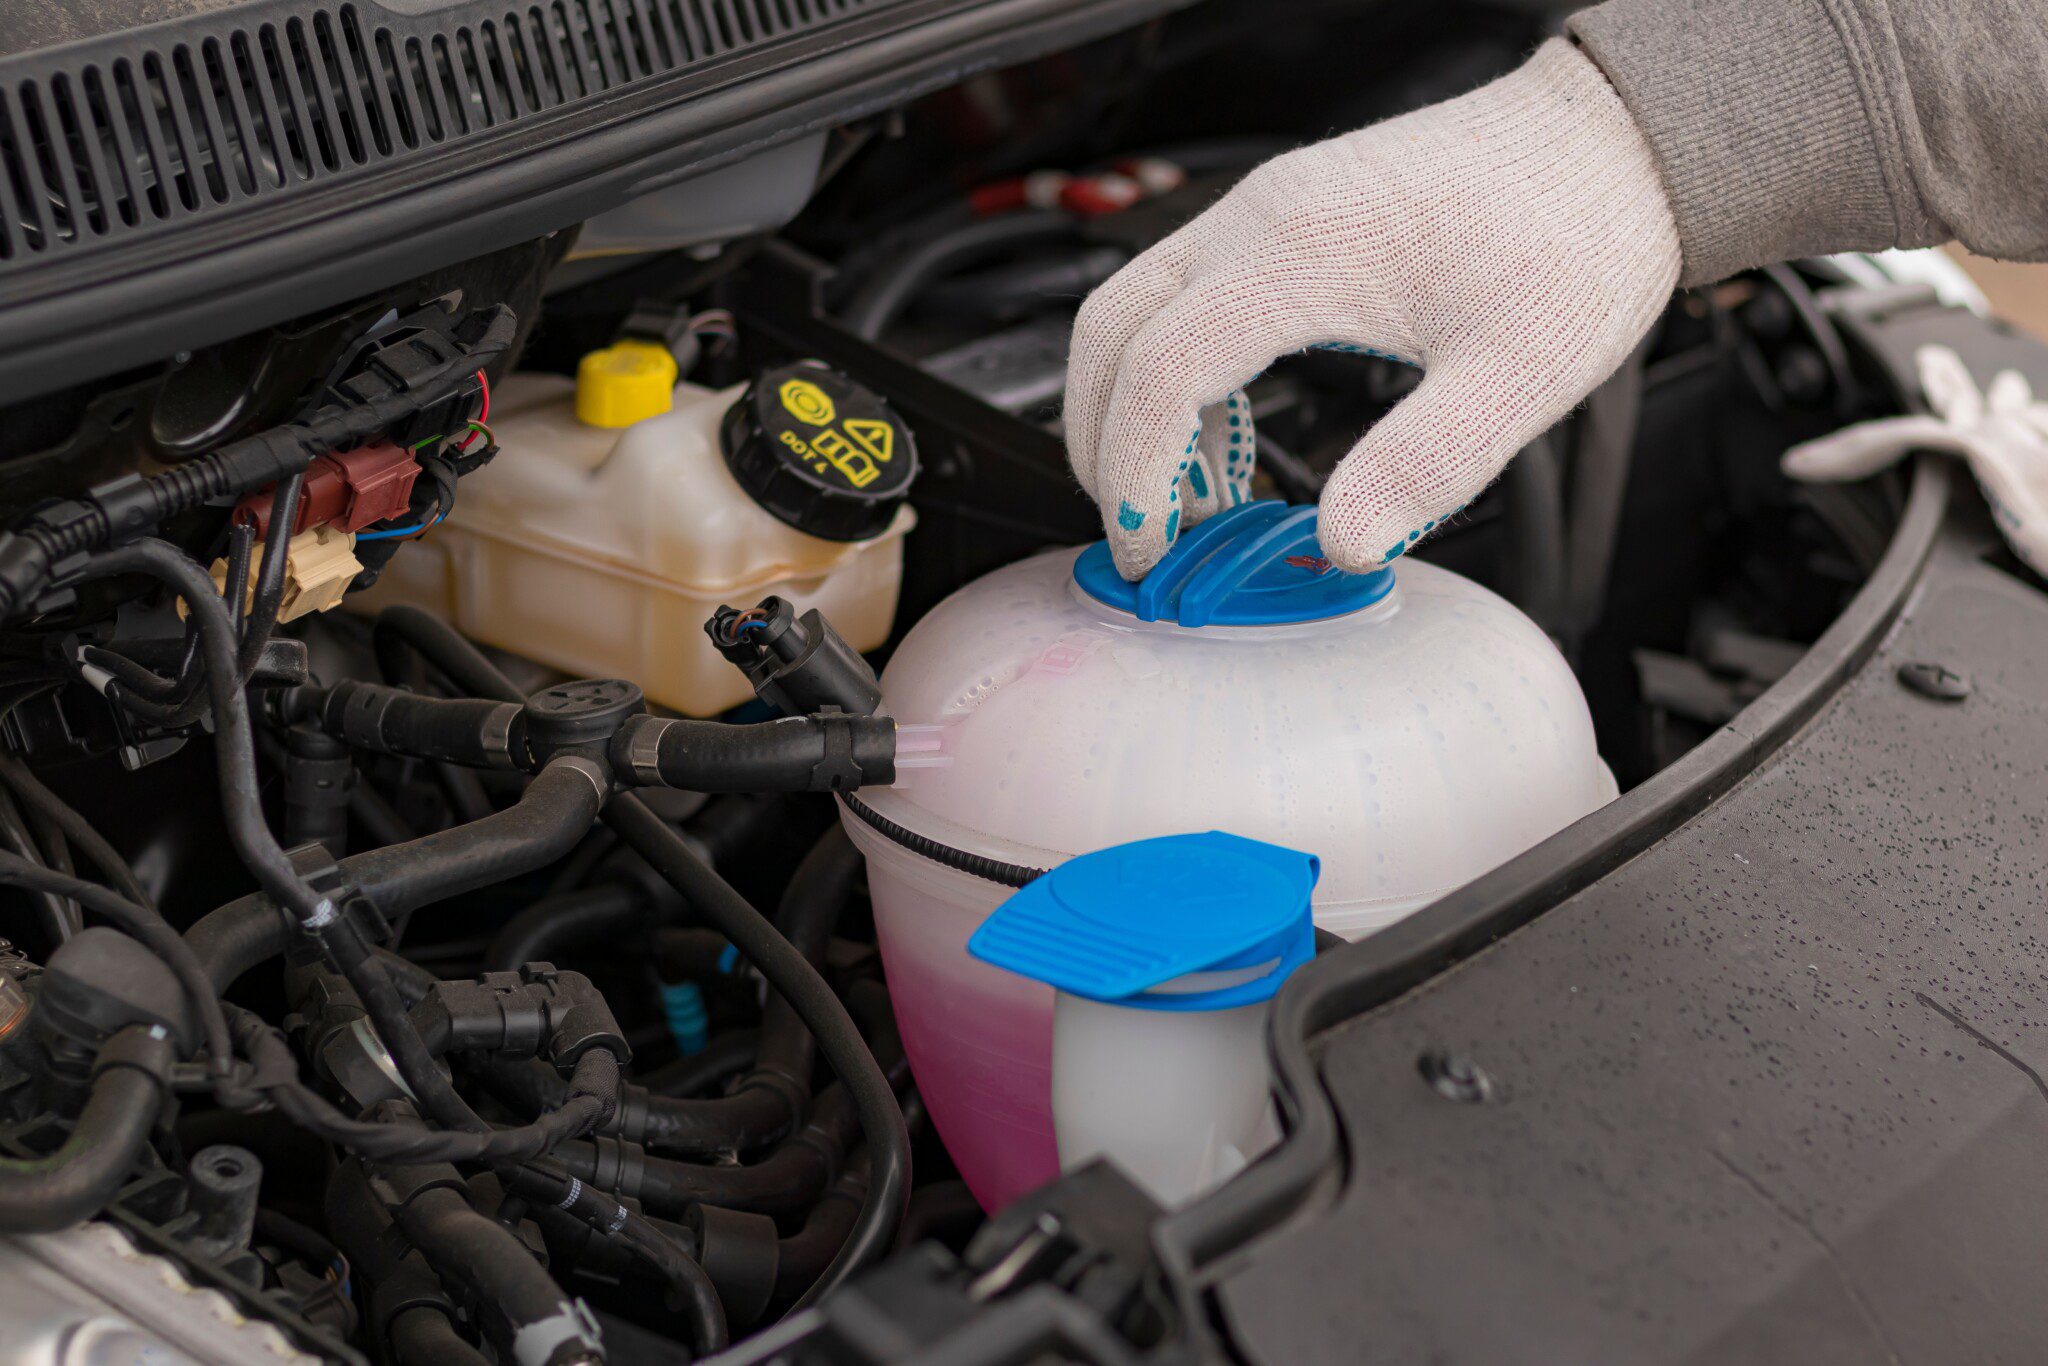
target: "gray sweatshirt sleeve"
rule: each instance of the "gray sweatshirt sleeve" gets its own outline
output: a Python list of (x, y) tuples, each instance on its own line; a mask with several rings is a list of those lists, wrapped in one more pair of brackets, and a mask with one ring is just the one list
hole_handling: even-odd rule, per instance
[(1957, 238), (1978, 254), (2018, 260), (2048, 260), (2048, 5), (2039, 0), (1611, 0), (1570, 18), (1568, 30), (1614, 84), (1651, 145), (1670, 194), (1683, 252), (1683, 284), (1701, 284), (1758, 264), (1833, 251), (1929, 245)]

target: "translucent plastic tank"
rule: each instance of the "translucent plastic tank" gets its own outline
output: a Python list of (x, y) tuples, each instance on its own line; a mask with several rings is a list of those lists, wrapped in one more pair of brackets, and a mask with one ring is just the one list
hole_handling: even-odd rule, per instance
[[(1314, 510), (1260, 502), (1235, 509), (1192, 530), (1139, 587), (1116, 580), (1104, 546), (1050, 552), (990, 574), (948, 598), (910, 632), (883, 675), (885, 706), (900, 722), (937, 725), (937, 752), (918, 756), (897, 788), (861, 795), (883, 817), (946, 846), (1010, 864), (1047, 868), (1077, 854), (1148, 837), (1216, 829), (1318, 855), (1315, 923), (1352, 939), (1383, 928), (1590, 812), (1616, 795), (1579, 688), (1566, 663), (1538, 628), (1504, 600), (1454, 573), (1414, 560), (1370, 576), (1333, 570), (1314, 542)], [(1048, 1092), (1052, 989), (969, 958), (965, 940), (1012, 889), (914, 854), (848, 811), (845, 823), (868, 859), (882, 953), (908, 1054), (937, 1127), (978, 1198), (997, 1207), (1057, 1174)]]
[(853, 541), (809, 536), (771, 513), (734, 479), (721, 448), (720, 426), (741, 393), (673, 384), (673, 363), (647, 416), (585, 380), (579, 414), (578, 382), (552, 376), (516, 375), (495, 392), (491, 424), (502, 450), (489, 466), (464, 480), (453, 515), (394, 558), (372, 591), (349, 599), (364, 611), (403, 601), (442, 613), (475, 639), (575, 675), (640, 679), (651, 701), (689, 714), (710, 714), (752, 698), (746, 679), (714, 651), (702, 625), (719, 604), (751, 605), (771, 592), (789, 599), (799, 612), (818, 607), (856, 649), (876, 649), (889, 634), (901, 579), (903, 538), (915, 517), (906, 505), (880, 534)]
[(1060, 1167), (1068, 1173), (1106, 1156), (1166, 1206), (1179, 1205), (1233, 1174), (1277, 1139), (1279, 1132), (1264, 1059), (1270, 1002), (1291, 973), (1313, 957), (1312, 891), (1319, 865), (1310, 855), (1211, 831), (1146, 840), (1080, 855), (1030, 882), (988, 917), (967, 943), (974, 958), (1055, 988), (1051, 1060), (1051, 1107)]

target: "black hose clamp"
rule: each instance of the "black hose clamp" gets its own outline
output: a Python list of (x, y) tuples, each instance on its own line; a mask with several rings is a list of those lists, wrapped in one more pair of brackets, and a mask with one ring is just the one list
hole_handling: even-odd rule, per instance
[(177, 1051), (171, 1032), (161, 1025), (137, 1025), (121, 1029), (101, 1045), (93, 1061), (89, 1076), (94, 1079), (115, 1068), (126, 1067), (141, 1072), (155, 1082), (165, 1097), (170, 1094), (170, 1081), (177, 1059)]
[(638, 1200), (642, 1197), (646, 1168), (646, 1153), (637, 1143), (596, 1134), (588, 1138), (592, 1151), (592, 1161), (587, 1183), (622, 1200)]
[(309, 843), (287, 851), (287, 857), (301, 879), (333, 912), (319, 923), (289, 919), (295, 931), (293, 945), (287, 952), (287, 961), (298, 967), (331, 958), (332, 927), (345, 918), (362, 940), (376, 944), (390, 943), (396, 931), (391, 919), (351, 880), (342, 866), (321, 844)]

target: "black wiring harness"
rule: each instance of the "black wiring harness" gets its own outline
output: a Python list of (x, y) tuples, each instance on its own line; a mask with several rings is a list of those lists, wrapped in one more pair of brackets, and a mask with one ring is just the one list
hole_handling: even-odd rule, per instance
[[(778, 928), (634, 790), (673, 787), (700, 793), (845, 793), (894, 778), (895, 727), (874, 711), (873, 674), (811, 613), (756, 686), (801, 713), (747, 725), (652, 716), (632, 683), (588, 679), (524, 695), (469, 641), (428, 613), (388, 609), (373, 632), (380, 664), (452, 695), (354, 679), (250, 694), (275, 630), (284, 536), (270, 536), (258, 563), (247, 530), (229, 532), (226, 594), (195, 558), (156, 533), (170, 520), (264, 487), (275, 487), (274, 525), (292, 526), (308, 464), (322, 453), (455, 420), (469, 380), (512, 341), (512, 316), (501, 308), (477, 319), (450, 354), (152, 479), (128, 479), (42, 510), (0, 538), (0, 620), (63, 610), (75, 589), (116, 576), (150, 579), (185, 605), (187, 633), (165, 673), (110, 646), (73, 647), (58, 666), (72, 677), (90, 669), (107, 704), (148, 725), (210, 728), (226, 835), (257, 889), (177, 931), (108, 842), (13, 755), (0, 756), (1, 809), (42, 834), (0, 847), (0, 880), (47, 905), (61, 941), (117, 932), (138, 948), (122, 974), (70, 969), (86, 952), (52, 954), (32, 1016), (80, 1102), (67, 1139), (44, 1157), (0, 1162), (0, 1232), (59, 1228), (104, 1207), (143, 1159), (172, 1098), (199, 1095), (231, 1113), (273, 1113), (343, 1156), (327, 1205), (334, 1244), (374, 1285), (369, 1320), (402, 1359), (460, 1356), (473, 1332), (524, 1363), (602, 1360), (598, 1328), (514, 1231), (523, 1216), (582, 1257), (652, 1279), (687, 1323), (694, 1353), (726, 1345), (728, 1312), (804, 1307), (889, 1248), (909, 1196), (910, 1143), (898, 1091), (909, 1082), (883, 1000), (853, 1013), (820, 971), (832, 924), (857, 875), (858, 860), (836, 829), (793, 880)], [(598, 826), (766, 983), (769, 994), (752, 1066), (721, 1096), (668, 1096), (625, 1080), (632, 1047), (590, 979), (542, 961), (449, 981), (392, 951), (413, 912), (550, 868), (579, 851)], [(425, 763), (471, 791), (487, 775), (513, 800), (474, 799), (473, 820), (355, 853), (280, 840), (265, 810), (259, 753), (316, 756), (346, 777), (358, 761)], [(276, 963), (290, 1013), (283, 1027), (224, 997), (237, 978)], [(771, 599), (722, 649), (789, 623)], [(434, 483), (430, 507), (446, 510), (452, 479)], [(814, 1056), (834, 1079), (814, 1093)], [(787, 1235), (775, 1223), (810, 1213)]]

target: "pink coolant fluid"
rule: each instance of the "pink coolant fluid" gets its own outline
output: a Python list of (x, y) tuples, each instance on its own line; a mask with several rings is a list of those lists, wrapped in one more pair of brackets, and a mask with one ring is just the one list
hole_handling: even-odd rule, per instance
[[(1314, 509), (1246, 503), (1196, 526), (1138, 589), (1118, 579), (1103, 547), (1051, 552), (996, 570), (940, 603), (901, 641), (881, 679), (885, 710), (899, 721), (896, 785), (858, 794), (907, 844), (845, 810), (844, 823), (867, 859), (884, 968), (910, 1064), (939, 1134), (977, 1198), (993, 1211), (1055, 1178), (1060, 1170), (1052, 1120), (1052, 988), (970, 957), (966, 939), (1013, 892), (1023, 869), (1048, 869), (1112, 844), (1215, 830), (1321, 857), (1313, 908), (1315, 924), (1350, 939), (1377, 932), (1612, 799), (1615, 781), (1599, 758), (1590, 715), (1570, 668), (1543, 632), (1505, 600), (1449, 571), (1403, 558), (1397, 575), (1342, 576), (1313, 540)], [(1131, 905), (1149, 905), (1170, 888), (1132, 885)]]
[(971, 959), (964, 950), (967, 937), (1011, 890), (931, 867), (851, 818), (846, 826), (867, 856), (880, 944), (897, 1025), (919, 1089), (934, 1124), (977, 1201), (992, 1212), (1059, 1175), (1051, 1116), (1050, 1065), (1053, 997), (1051, 988)]

